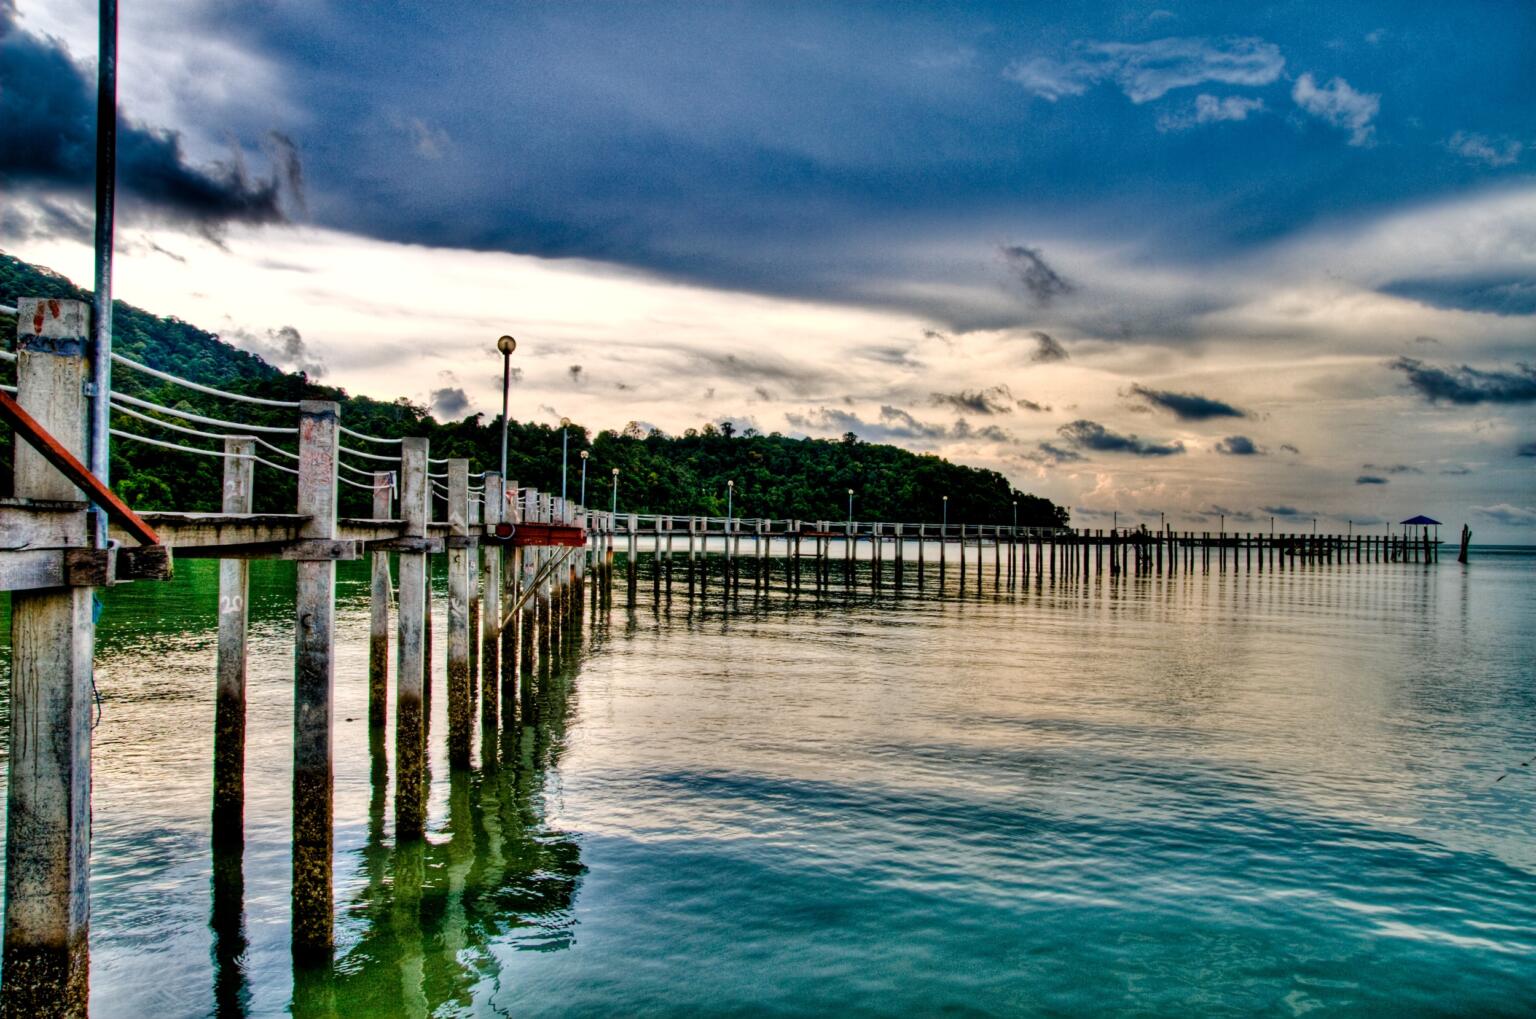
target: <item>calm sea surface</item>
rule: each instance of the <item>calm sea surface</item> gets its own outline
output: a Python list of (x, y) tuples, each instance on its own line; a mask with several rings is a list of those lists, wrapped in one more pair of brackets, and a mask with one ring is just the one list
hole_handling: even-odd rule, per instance
[(391, 830), (392, 775), (366, 727), (366, 571), (343, 564), (337, 645), (336, 888), (339, 945), (333, 974), (293, 977), (288, 946), (292, 566), (255, 564), (244, 885), (226, 875), (216, 909), (209, 836), (216, 563), (180, 563), (174, 584), (136, 584), (108, 594), (99, 630), (91, 953), (93, 1016), (372, 1015), (1536, 1015), (1536, 763), (1536, 557), (1484, 549), (1470, 566), (1391, 564), (1080, 582), (976, 597), (755, 597), (745, 583), (735, 609), (653, 599), (642, 579), (639, 605), (591, 613), (579, 653), (542, 694), (540, 723), (505, 731), (490, 755), (500, 766), (451, 777), (445, 761), (441, 614), (432, 731), (432, 834), (425, 849), (396, 851)]

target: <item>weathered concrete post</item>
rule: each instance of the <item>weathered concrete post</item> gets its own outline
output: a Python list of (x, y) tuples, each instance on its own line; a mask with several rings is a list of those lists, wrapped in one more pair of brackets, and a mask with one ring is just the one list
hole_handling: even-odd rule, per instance
[[(502, 551), (500, 543), (491, 542), (486, 545), (482, 557), (481, 664), (481, 731), (487, 734), (497, 729), (499, 718), (499, 684), (503, 681), (500, 666), (502, 599)], [(493, 534), (496, 526), (504, 520), (505, 502), (502, 480), (498, 473), (486, 472), (484, 483), (482, 520), (487, 534)], [(482, 757), (488, 760), (494, 758), (494, 754), (483, 751)], [(489, 735), (481, 737), (489, 742)]]
[(627, 596), (632, 607), (636, 599), (637, 581), (637, 544), (638, 516), (634, 512), (627, 515)]
[[(523, 564), (523, 550), (514, 545), (511, 551), (510, 564), (505, 567), (500, 582), (503, 591), (507, 594), (510, 604), (503, 607), (500, 671), (500, 702), (503, 726), (510, 726), (516, 718), (517, 690), (517, 675), (519, 655), (519, 620), (512, 617), (511, 606), (516, 604)], [(503, 518), (515, 525), (520, 521), (517, 498), (519, 489), (516, 480), (503, 481)]]
[(424, 838), (426, 814), (424, 689), (427, 651), (426, 638), (427, 540), (429, 511), (428, 440), (424, 438), (403, 439), (399, 497), (402, 537), (418, 540), (421, 549), (400, 552), (398, 564), (398, 623), (396, 661), (396, 771), (395, 826), (397, 843)]
[[(76, 587), (20, 591), (12, 593), (12, 660), (3, 965), (0, 999), (7, 1017), (86, 1016), (88, 1001), (88, 963), (92, 684), (94, 639), (93, 588)], [(83, 460), (86, 446), (84, 381), (88, 376), (84, 354), (91, 341), (87, 303), (23, 298), (17, 302), (17, 401), (66, 448)], [(79, 500), (83, 495), (26, 443), (17, 441), (14, 448), (14, 491), (17, 498)], [(71, 523), (82, 546), (88, 542), (89, 527), (83, 511)]]
[[(525, 720), (531, 707), (533, 674), (535, 669), (536, 627), (536, 607), (533, 594), (534, 583), (540, 563), (540, 552), (532, 546), (521, 549), (522, 569), (520, 582), (521, 620), (519, 667), (522, 678), (520, 698)], [(539, 495), (536, 489), (525, 489), (520, 522), (537, 522)]]
[[(383, 728), (387, 720), (387, 698), (390, 610), (392, 598), (392, 584), (390, 570), (390, 552), (376, 551), (371, 554), (369, 693), (369, 724), (371, 728)], [(374, 480), (372, 515), (376, 519), (392, 519), (392, 491), (394, 478), (391, 472), (375, 472)]]
[[(243, 844), (243, 778), (246, 707), (248, 597), (249, 564), (246, 560), (221, 560), (219, 567), (219, 603), (214, 746), (214, 779), (212, 813), (212, 836), (215, 846), (237, 848)], [(251, 513), (255, 443), (253, 438), (226, 438), (221, 507), (224, 513)]]
[[(329, 962), (333, 943), (332, 864), (332, 737), (333, 721), (335, 562), (329, 558), (320, 561), (300, 560), (296, 565), (296, 668), (294, 731), (292, 897), (292, 951), (297, 964)], [(336, 534), (339, 404), (325, 401), (303, 401), (300, 405), (299, 442), (298, 512), (308, 518), (298, 529), (302, 539), (333, 539)]]
[(449, 527), (448, 547), (446, 552), (448, 576), (447, 649), (448, 748), (450, 768), (466, 768), (470, 766), (471, 730), (473, 711), (470, 688), (470, 658), (469, 609), (470, 587), (468, 519), (468, 459), (454, 458), (447, 461), (448, 485), (447, 516)]

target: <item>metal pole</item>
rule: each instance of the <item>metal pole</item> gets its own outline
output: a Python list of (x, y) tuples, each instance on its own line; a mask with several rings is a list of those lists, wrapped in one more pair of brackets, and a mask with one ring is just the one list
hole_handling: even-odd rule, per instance
[(586, 476), (587, 474), (587, 462), (589, 458), (589, 452), (583, 449), (580, 454), (581, 466), (580, 498), (579, 504), (585, 507)]
[(612, 486), (611, 515), (616, 517), (616, 508), (617, 484), (620, 472), (619, 468), (616, 467), (612, 469)]
[(562, 474), (561, 495), (562, 503), (567, 497), (567, 460), (567, 444), (569, 420), (562, 418), (561, 422), (562, 430)]
[(501, 424), (501, 445), (500, 472), (503, 479), (507, 478), (509, 397), (510, 377), (510, 357), (516, 348), (516, 339), (509, 335), (502, 335), (497, 342), (497, 349), (502, 353), (504, 365), (503, 380), (503, 394)]
[[(110, 484), (109, 429), (112, 353), (112, 278), (114, 235), (117, 112), (116, 105), (117, 38), (117, 0), (99, 0), (99, 29), (94, 246), (95, 256), (93, 307), (91, 327), (93, 343), (91, 425), (89, 436), (89, 469), (105, 485)], [(99, 508), (94, 514), (96, 547), (107, 546), (107, 517)]]
[(854, 491), (850, 488), (848, 491), (848, 520), (851, 526), (853, 519), (853, 501)]

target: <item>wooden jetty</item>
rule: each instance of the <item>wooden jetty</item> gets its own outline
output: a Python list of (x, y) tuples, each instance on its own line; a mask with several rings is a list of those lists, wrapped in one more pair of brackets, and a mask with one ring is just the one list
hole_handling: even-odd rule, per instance
[[(1427, 537), (1226, 534), (848, 521), (598, 513), (454, 459), (433, 459), (427, 438), (384, 439), (348, 429), (334, 402), (262, 400), (189, 382), (115, 355), (118, 364), (203, 393), (292, 415), (289, 425), (247, 425), (107, 393), (112, 410), (164, 429), (169, 439), (113, 430), (115, 437), (223, 459), (221, 512), (132, 512), (78, 463), (88, 441), (89, 307), (79, 301), (21, 300), (16, 350), (17, 386), (1, 408), (16, 430), (15, 498), (0, 500), (0, 589), (12, 591), (11, 745), (0, 1010), (7, 1016), (85, 1015), (88, 995), (90, 820), (95, 588), (170, 578), (174, 559), (220, 559), (211, 804), (215, 887), (238, 886), (243, 833), (249, 561), (260, 558), (295, 561), (291, 949), (298, 968), (329, 965), (333, 953), (332, 801), (335, 563), (368, 558), (371, 569), (368, 689), (370, 738), (382, 748), (393, 675), (395, 722), (394, 830), (398, 846), (423, 842), (427, 827), (427, 718), (432, 695), (429, 558), (441, 555), (447, 563), (447, 749), (455, 773), (471, 768), (476, 714), (484, 732), (535, 717), (539, 687), (572, 649), (587, 607), (612, 607), (621, 548), (629, 605), (638, 605), (641, 557), (649, 555), (652, 594), (738, 598), (744, 580), (755, 593), (918, 592), (978, 594), (1060, 581), (1372, 563), (1434, 562), (1439, 552)], [(258, 467), (298, 478), (294, 513), (253, 513)], [(342, 484), (368, 492), (371, 517), (346, 519), (337, 512)], [(94, 512), (110, 518), (110, 543), (97, 548)]]

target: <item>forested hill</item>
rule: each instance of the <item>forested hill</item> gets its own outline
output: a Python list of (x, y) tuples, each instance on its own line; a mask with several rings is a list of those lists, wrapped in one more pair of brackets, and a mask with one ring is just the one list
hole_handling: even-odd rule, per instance
[[(801, 439), (780, 435), (742, 434), (710, 423), (676, 436), (634, 428), (596, 433), (571, 425), (571, 494), (574, 499), (580, 471), (576, 450), (590, 448), (589, 504), (607, 507), (612, 467), (620, 467), (620, 511), (724, 515), (727, 479), (734, 480), (737, 515), (840, 520), (846, 515), (847, 489), (854, 488), (857, 517), (893, 521), (936, 521), (947, 493), (952, 522), (1009, 523), (1016, 500), (1020, 525), (1066, 524), (1066, 512), (1045, 499), (1019, 492), (1001, 474), (846, 436), (839, 440)], [(180, 319), (159, 317), (119, 301), (115, 303), (114, 346), (119, 353), (163, 371), (228, 390), (277, 399), (330, 399), (342, 402), (342, 420), (349, 428), (383, 437), (428, 435), (434, 457), (469, 457), (477, 471), (499, 463), (499, 420), (476, 415), (458, 422), (439, 422), (404, 397), (389, 403), (359, 396), (281, 370)], [(113, 439), (113, 487), (138, 509), (217, 510), (222, 466), (220, 458), (176, 452), (123, 439)], [(293, 412), (229, 403), (117, 366), (113, 390), (172, 407), (248, 423), (291, 424)], [(511, 421), (508, 473), (521, 484), (558, 492), (560, 473), (559, 427)], [(61, 276), (0, 252), (0, 304), (14, 305), (21, 296), (89, 299), (89, 294)], [(293, 478), (258, 466), (257, 511), (290, 512), (294, 502)], [(115, 429), (212, 449), (215, 443), (169, 432), (135, 418), (114, 414)], [(368, 493), (343, 485), (342, 515), (368, 516)], [(12, 435), (0, 435), (0, 494), (10, 495)], [(8, 316), (1, 323), (12, 346), (15, 324)], [(14, 383), (14, 365), (4, 364), (5, 382)]]

